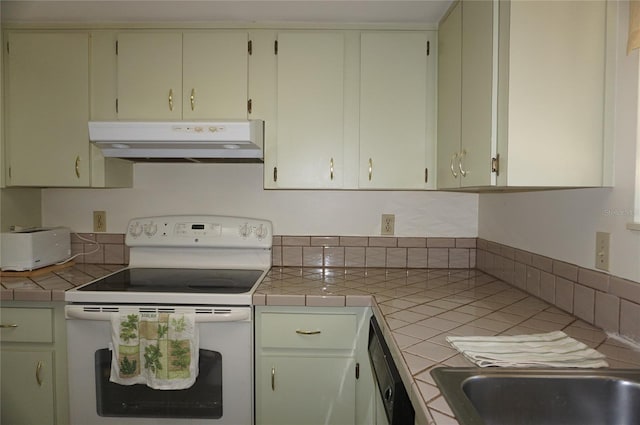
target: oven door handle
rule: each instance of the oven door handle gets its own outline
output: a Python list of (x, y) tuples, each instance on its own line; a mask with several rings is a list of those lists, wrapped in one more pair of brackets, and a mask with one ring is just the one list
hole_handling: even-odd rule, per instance
[[(226, 322), (247, 321), (251, 321), (251, 309), (239, 309), (239, 310), (208, 312), (204, 313), (200, 312), (196, 313), (195, 320), (196, 323)], [(65, 311), (65, 318), (70, 319), (102, 321), (110, 321), (114, 312), (104, 311), (85, 311), (83, 307), (66, 306)], [(134, 310), (121, 310), (125, 313), (138, 312)], [(184, 311), (176, 311), (176, 313), (188, 313)]]

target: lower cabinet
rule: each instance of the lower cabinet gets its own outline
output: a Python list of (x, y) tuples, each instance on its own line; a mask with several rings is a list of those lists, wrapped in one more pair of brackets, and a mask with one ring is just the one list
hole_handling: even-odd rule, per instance
[(23, 424), (27, 425), (38, 424), (55, 424), (55, 416), (53, 376), (54, 355), (53, 351), (24, 351), (2, 350), (1, 361), (2, 377), (1, 381), (2, 403), (1, 422), (14, 425)]
[(367, 350), (370, 308), (274, 307), (256, 307), (256, 373), (256, 425), (298, 425), (331, 424), (340, 425), (371, 424), (375, 415), (374, 388)]
[(14, 301), (2, 303), (0, 310), (0, 376), (0, 389), (2, 396), (0, 400), (0, 423), (15, 425), (34, 425), (65, 424), (69, 422), (68, 415), (66, 337), (63, 303), (31, 303)]

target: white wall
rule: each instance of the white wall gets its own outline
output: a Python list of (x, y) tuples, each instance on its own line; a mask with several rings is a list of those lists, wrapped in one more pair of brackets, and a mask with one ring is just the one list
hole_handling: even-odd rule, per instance
[(634, 196), (640, 196), (640, 187), (635, 188), (635, 176), (636, 158), (640, 153), (636, 151), (636, 137), (638, 121), (638, 51), (626, 56), (626, 46), (628, 22), (628, 3), (619, 3), (619, 34), (618, 47), (614, 154), (615, 174), (615, 188), (567, 190), (545, 192), (480, 194), (479, 207), (479, 237), (590, 268), (595, 267), (595, 231), (611, 232), (610, 273), (617, 276), (640, 281), (640, 231), (626, 230), (626, 224), (633, 220)]
[(300, 235), (380, 235), (381, 213), (396, 214), (396, 236), (460, 237), (477, 237), (478, 195), (419, 191), (409, 192), (387, 191), (303, 191), (283, 190), (271, 191), (263, 189), (263, 164), (174, 164), (140, 163), (134, 167), (134, 189), (43, 189), (42, 194), (42, 208), (43, 226), (64, 225), (77, 232), (92, 232), (92, 210), (105, 210), (107, 214), (107, 232), (124, 233), (127, 221), (132, 217), (152, 215), (197, 213), (202, 214), (236, 215), (269, 219), (273, 222), (275, 234)]

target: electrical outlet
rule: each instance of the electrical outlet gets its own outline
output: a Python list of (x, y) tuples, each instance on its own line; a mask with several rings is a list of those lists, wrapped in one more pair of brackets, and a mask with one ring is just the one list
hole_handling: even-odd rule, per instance
[(93, 211), (93, 231), (96, 232), (106, 232), (106, 212), (104, 211)]
[(381, 235), (394, 235), (395, 225), (395, 215), (393, 214), (382, 214), (381, 227)]
[(595, 262), (595, 267), (602, 270), (609, 271), (609, 264), (610, 238), (610, 234), (605, 232), (596, 232), (596, 239)]

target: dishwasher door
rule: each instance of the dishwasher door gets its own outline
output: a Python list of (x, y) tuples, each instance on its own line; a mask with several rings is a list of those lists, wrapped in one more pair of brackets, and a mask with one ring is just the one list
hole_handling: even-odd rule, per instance
[[(368, 351), (375, 380), (380, 396), (379, 400), (382, 405), (382, 409), (376, 407), (376, 412), (384, 411), (389, 425), (413, 425), (415, 418), (415, 412), (392, 357), (388, 347), (383, 337), (382, 332), (374, 315), (370, 320)], [(384, 421), (377, 424), (386, 423)]]

